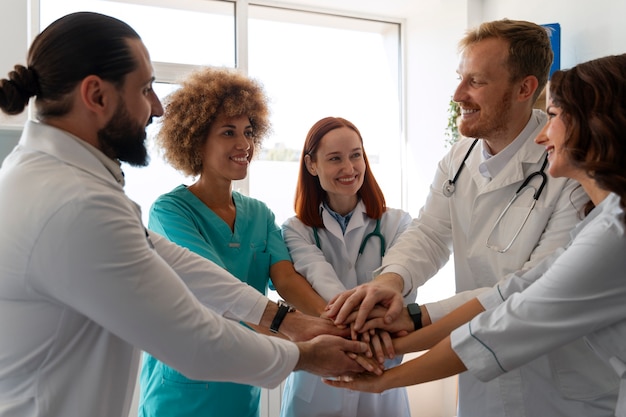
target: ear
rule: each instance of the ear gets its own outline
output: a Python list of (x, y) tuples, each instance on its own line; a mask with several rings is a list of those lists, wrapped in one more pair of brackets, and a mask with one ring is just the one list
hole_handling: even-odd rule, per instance
[(535, 76), (529, 75), (524, 78), (519, 85), (518, 98), (519, 101), (523, 101), (532, 100), (533, 96), (536, 91), (538, 87), (538, 80)]
[(117, 101), (117, 97), (113, 94), (114, 86), (95, 75), (89, 75), (82, 80), (80, 84), (80, 100), (87, 110), (98, 117), (102, 117), (106, 120), (111, 117), (111, 112), (115, 109)]
[(305, 155), (304, 160), (306, 167), (309, 173), (314, 176), (317, 176), (316, 168), (315, 163), (311, 158), (309, 154)]

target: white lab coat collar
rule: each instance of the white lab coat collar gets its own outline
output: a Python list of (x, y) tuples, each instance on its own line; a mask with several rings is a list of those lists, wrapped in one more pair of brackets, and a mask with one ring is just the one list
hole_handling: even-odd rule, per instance
[[(25, 125), (19, 144), (21, 146), (49, 154), (70, 165), (74, 166), (99, 178), (109, 183), (115, 187), (122, 189), (123, 185), (118, 182), (110, 170), (90, 150), (78, 143), (81, 139), (76, 137), (65, 131), (41, 122), (30, 120)], [(115, 163), (112, 159), (110, 163)]]
[(611, 208), (621, 210), (619, 203), (619, 197), (616, 193), (611, 193), (597, 206), (580, 222), (571, 230), (570, 235), (572, 240), (584, 229), (587, 224), (591, 222), (594, 218), (598, 217), (604, 210), (611, 210)]
[(489, 181), (482, 176), (479, 167), (483, 160), (482, 152), (472, 152), (466, 162), (468, 171), (472, 176), (473, 180), (478, 184), (486, 184), (481, 192), (488, 192), (499, 189), (514, 183), (521, 181), (529, 174), (539, 169), (543, 160), (545, 153), (545, 148), (534, 143), (534, 139), (540, 132), (543, 127), (547, 122), (547, 116), (543, 111), (535, 110), (532, 118), (535, 118), (538, 123), (537, 127), (531, 132), (527, 132), (527, 136), (519, 150), (515, 153), (497, 175)]
[[(352, 216), (346, 228), (345, 235), (346, 235), (352, 230), (363, 226), (367, 215), (365, 205), (360, 199), (353, 211)], [(338, 222), (324, 207), (322, 202), (320, 205), (320, 211), (323, 223), (328, 232), (342, 240), (344, 235)]]
[[(481, 173), (488, 178), (494, 178), (501, 172), (524, 144), (532, 135), (541, 124), (541, 110), (535, 110), (524, 128), (516, 138), (506, 147), (495, 155), (492, 155), (487, 148), (484, 141), (481, 141), (482, 153), (484, 157), (484, 161), (480, 166)], [(531, 138), (534, 140), (534, 136)]]

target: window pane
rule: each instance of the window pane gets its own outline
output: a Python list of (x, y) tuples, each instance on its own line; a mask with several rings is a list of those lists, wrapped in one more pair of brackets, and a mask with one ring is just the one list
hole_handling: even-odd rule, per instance
[(221, 1), (201, 0), (182, 0), (174, 2), (165, 0), (135, 1), (136, 3), (106, 0), (40, 0), (40, 28), (44, 28), (57, 18), (76, 11), (93, 11), (119, 18), (135, 29), (141, 37), (148, 49), (153, 61), (195, 65), (214, 65), (235, 67), (235, 34), (234, 3)]
[(385, 194), (389, 207), (401, 207), (401, 143), (399, 85), (399, 24), (250, 5), (249, 35), (249, 74), (263, 83), (271, 100), (273, 132), (264, 144), (264, 152), (250, 166), (250, 195), (266, 202), (275, 213), (280, 223), (293, 214), (293, 198), (301, 149), (308, 129), (318, 120), (327, 116), (341, 116), (351, 121), (360, 129), (372, 169)]

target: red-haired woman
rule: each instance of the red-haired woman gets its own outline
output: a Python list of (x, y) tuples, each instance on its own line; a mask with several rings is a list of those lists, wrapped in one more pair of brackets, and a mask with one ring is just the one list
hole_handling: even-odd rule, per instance
[[(386, 208), (383, 194), (370, 169), (360, 132), (354, 124), (339, 117), (327, 117), (314, 124), (307, 135), (302, 153), (295, 200), (296, 216), (286, 221), (283, 227), (283, 234), (296, 269), (301, 274), (306, 277), (318, 294), (328, 301), (341, 292), (371, 280), (373, 271), (381, 265), (382, 256), (411, 221), (411, 216), (402, 210)], [(379, 394), (361, 393), (333, 388), (323, 384), (319, 377), (303, 372), (291, 373), (286, 383), (281, 412), (281, 417), (294, 416), (410, 416), (406, 390), (402, 388)], [(386, 368), (401, 363), (401, 356), (386, 362)], [(407, 296), (406, 301), (411, 302), (416, 298), (414, 293)]]

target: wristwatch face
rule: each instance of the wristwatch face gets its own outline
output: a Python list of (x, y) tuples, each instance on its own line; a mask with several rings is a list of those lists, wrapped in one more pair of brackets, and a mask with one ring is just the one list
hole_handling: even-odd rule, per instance
[(414, 303), (408, 304), (408, 310), (410, 315), (413, 316), (417, 315), (421, 315), (421, 310), (418, 304)]

